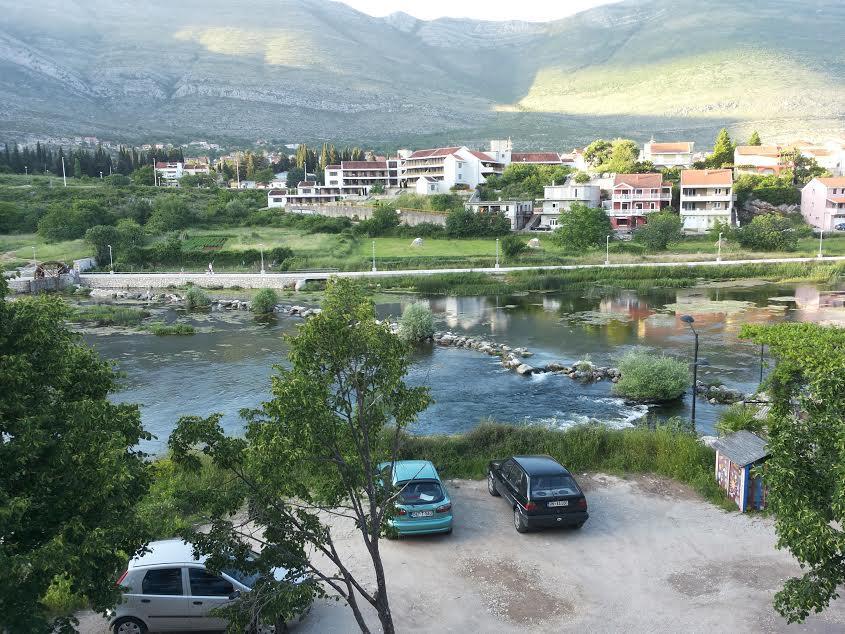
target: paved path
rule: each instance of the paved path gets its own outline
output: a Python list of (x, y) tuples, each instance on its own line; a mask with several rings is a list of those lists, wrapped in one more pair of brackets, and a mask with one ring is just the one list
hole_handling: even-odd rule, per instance
[(290, 286), (300, 280), (324, 280), (330, 277), (371, 278), (403, 276), (421, 276), (443, 274), (465, 273), (500, 274), (523, 271), (543, 271), (614, 268), (724, 266), (746, 264), (774, 264), (800, 262), (836, 262), (845, 261), (845, 256), (835, 256), (820, 259), (816, 257), (727, 260), (718, 261), (714, 260), (679, 262), (662, 262), (561, 265), (506, 267), (432, 269), (408, 270), (333, 272), (245, 273), (219, 273), (212, 275), (201, 273), (87, 273), (81, 275), (82, 283), (94, 288), (161, 288), (185, 285), (189, 283), (202, 287), (282, 288)]

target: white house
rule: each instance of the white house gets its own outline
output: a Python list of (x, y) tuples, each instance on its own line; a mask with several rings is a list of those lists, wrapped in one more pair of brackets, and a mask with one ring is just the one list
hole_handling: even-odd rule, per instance
[(347, 195), (366, 196), (374, 185), (380, 185), (384, 188), (399, 187), (400, 183), (400, 162), (398, 158), (388, 159), (381, 158), (376, 160), (356, 161), (344, 161), (337, 165), (328, 165), (325, 170), (325, 182), (327, 186), (338, 187)]
[(501, 174), (505, 166), (489, 154), (470, 150), (464, 146), (419, 150), (411, 153), (403, 160), (402, 171), (402, 180), (404, 185), (415, 184), (418, 189), (421, 185), (419, 179), (424, 176), (431, 182), (437, 182), (437, 193), (445, 193), (455, 186), (473, 190), (478, 184), (486, 182), (486, 177), (491, 174)]
[(782, 147), (775, 145), (762, 145), (758, 146), (748, 145), (740, 145), (735, 148), (734, 157), (734, 167), (737, 174), (746, 173), (768, 175), (777, 175), (785, 168), (781, 163)]
[(511, 231), (518, 231), (523, 229), (532, 217), (533, 213), (534, 202), (529, 200), (512, 200), (480, 201), (474, 200), (466, 203), (465, 205), (467, 209), (479, 214), (501, 213), (511, 221)]
[(569, 177), (562, 185), (552, 185), (544, 187), (544, 196), (541, 201), (542, 207), (530, 229), (553, 230), (557, 227), (560, 214), (569, 210), (573, 203), (579, 203), (595, 208), (601, 208), (601, 186), (596, 182), (576, 183), (573, 177)]
[(665, 168), (682, 167), (687, 168), (691, 167), (694, 160), (694, 142), (657, 142), (654, 139), (644, 144), (643, 152), (641, 158), (644, 161), (650, 161), (658, 168)]
[(440, 182), (433, 177), (429, 176), (420, 176), (417, 180), (415, 186), (415, 192), (420, 195), (428, 195), (437, 194), (440, 190)]
[(296, 188), (287, 188), (273, 189), (268, 192), (268, 208), (285, 208), (291, 205), (304, 204), (302, 205), (323, 204), (340, 201), (345, 197), (338, 187), (321, 186), (312, 181), (300, 181)]
[(209, 160), (206, 156), (205, 158), (187, 159), (183, 165), (183, 175), (189, 175), (210, 174), (210, 164)]
[(717, 221), (734, 225), (734, 211), (733, 174), (731, 169), (711, 169), (707, 170), (685, 170), (681, 172), (680, 214), (684, 231), (692, 233), (707, 232)]
[(826, 178), (814, 178), (802, 189), (801, 206), (802, 215), (810, 226), (827, 231), (831, 231), (838, 225), (845, 223), (845, 176)]
[(181, 179), (184, 174), (184, 166), (182, 162), (156, 162), (155, 167), (156, 174), (160, 180), (173, 185), (177, 184), (178, 180)]

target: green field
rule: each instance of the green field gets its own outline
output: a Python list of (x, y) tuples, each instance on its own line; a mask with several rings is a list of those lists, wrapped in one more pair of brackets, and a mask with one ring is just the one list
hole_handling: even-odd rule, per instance
[(52, 243), (48, 243), (35, 234), (17, 234), (15, 235), (0, 235), (0, 266), (9, 266), (16, 262), (31, 262), (33, 258), (32, 247), (35, 247), (35, 258), (39, 261), (57, 260), (67, 262), (91, 255), (91, 250), (82, 239)]

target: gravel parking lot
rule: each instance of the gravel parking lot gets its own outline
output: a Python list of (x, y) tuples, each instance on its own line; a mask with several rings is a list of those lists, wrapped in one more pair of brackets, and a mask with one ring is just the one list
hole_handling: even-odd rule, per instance
[[(521, 535), (515, 532), (505, 500), (488, 496), (484, 481), (455, 481), (447, 483), (454, 503), (456, 522), (452, 536), (404, 538), (396, 542), (384, 542), (382, 547), (397, 630), (401, 632), (778, 632), (845, 632), (845, 599), (801, 626), (789, 626), (772, 610), (772, 597), (784, 580), (800, 571), (788, 553), (774, 550), (775, 537), (771, 519), (721, 511), (675, 482), (649, 476), (626, 479), (600, 474), (578, 477), (587, 494), (592, 517), (582, 529), (551, 530)], [(350, 633), (357, 630), (349, 609), (333, 602), (318, 602), (296, 633)], [(337, 526), (338, 543), (348, 550), (353, 569), (366, 569), (367, 559), (351, 526)], [(105, 633), (101, 620), (85, 618), (83, 631)]]

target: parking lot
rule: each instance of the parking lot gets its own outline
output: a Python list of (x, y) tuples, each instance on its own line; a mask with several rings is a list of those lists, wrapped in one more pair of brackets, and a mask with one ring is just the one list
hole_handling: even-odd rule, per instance
[[(774, 550), (775, 535), (770, 518), (723, 512), (677, 483), (645, 475), (626, 479), (606, 475), (577, 476), (589, 499), (591, 518), (581, 530), (552, 530), (521, 535), (514, 530), (505, 500), (488, 496), (484, 481), (448, 481), (457, 521), (452, 535), (408, 538), (381, 543), (392, 607), (398, 632), (799, 632), (845, 632), (845, 599), (801, 626), (788, 626), (772, 609), (772, 597), (784, 579), (800, 571), (787, 552)], [(318, 602), (296, 633), (352, 632), (358, 630), (348, 608), (333, 602)], [(368, 560), (352, 527), (336, 526), (337, 543), (348, 552), (353, 569), (366, 570)], [(89, 632), (105, 632), (94, 620), (85, 620)], [(377, 618), (370, 619), (377, 632)]]

